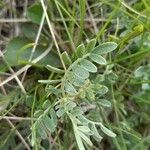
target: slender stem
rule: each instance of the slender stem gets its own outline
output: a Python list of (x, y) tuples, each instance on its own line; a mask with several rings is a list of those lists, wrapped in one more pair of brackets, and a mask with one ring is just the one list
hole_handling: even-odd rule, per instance
[(24, 117), (10, 116), (0, 116), (1, 119), (5, 119), (14, 120), (22, 121), (23, 120), (27, 121), (36, 120), (36, 118)]
[(64, 69), (65, 71), (66, 69), (66, 67), (64, 61), (63, 61), (61, 53), (57, 42), (56, 39), (55, 35), (53, 30), (55, 30), (53, 28), (50, 20), (47, 13), (46, 7), (43, 0), (41, 0), (41, 4), (43, 8), (44, 13), (47, 21), (48, 25), (50, 31), (55, 45), (59, 56)]

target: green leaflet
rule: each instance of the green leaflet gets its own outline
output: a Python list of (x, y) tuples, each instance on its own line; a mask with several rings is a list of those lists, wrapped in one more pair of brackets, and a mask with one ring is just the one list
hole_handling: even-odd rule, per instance
[(84, 124), (84, 125), (89, 123), (89, 122), (82, 114), (77, 116), (81, 123)]
[(75, 124), (73, 124), (75, 137), (76, 139), (76, 141), (78, 145), (79, 150), (85, 150), (82, 140), (79, 134), (78, 135), (78, 131), (77, 128)]
[(72, 102), (69, 102), (66, 106), (66, 108), (68, 111), (72, 110), (75, 106), (76, 108), (76, 103), (71, 101)]
[(54, 126), (55, 126), (51, 118), (47, 115), (43, 117), (43, 120), (44, 124), (49, 131), (52, 132), (54, 131)]
[(56, 113), (59, 118), (65, 113), (65, 112), (64, 108), (59, 108)]
[(69, 82), (76, 86), (80, 86), (79, 87), (83, 85), (85, 81), (86, 80), (80, 77), (75, 74), (73, 73), (75, 72), (71, 72), (68, 74), (68, 78)]
[(70, 57), (66, 51), (65, 50), (62, 54), (62, 58), (65, 64), (68, 65), (72, 64), (72, 62)]
[(80, 66), (81, 66), (85, 69), (90, 72), (94, 72), (93, 73), (97, 72), (97, 67), (92, 63), (88, 60), (84, 59), (80, 62)]
[(135, 75), (135, 77), (140, 77), (144, 76), (145, 73), (146, 75), (146, 70), (148, 70), (148, 68), (144, 66), (140, 66), (140, 67), (136, 69), (134, 73)]
[(40, 135), (42, 139), (46, 139), (47, 137), (46, 131), (44, 130), (44, 126), (42, 122), (41, 121), (37, 121), (39, 122), (36, 122), (36, 129), (38, 134)]
[(65, 84), (65, 90), (68, 94), (72, 96), (77, 94), (77, 91), (76, 90), (71, 83), (67, 82)]
[(85, 132), (86, 133), (90, 132), (90, 130), (88, 126), (78, 126), (78, 130), (82, 131), (80, 132)]
[(118, 77), (114, 72), (110, 72), (110, 73), (106, 75), (106, 78), (110, 81), (108, 82), (115, 83), (116, 80), (117, 82)]
[(112, 132), (112, 131), (108, 129), (104, 126), (101, 124), (100, 126), (102, 131), (109, 136), (114, 137), (116, 137), (116, 134)]
[(45, 109), (46, 109), (51, 106), (51, 102), (48, 100), (47, 100), (43, 103), (42, 108)]
[(54, 109), (51, 109), (50, 113), (51, 117), (52, 118), (56, 128), (57, 125), (57, 117), (56, 113)]
[(87, 135), (80, 131), (78, 131), (79, 135), (86, 143), (92, 147), (93, 145), (93, 144), (90, 139)]
[(86, 91), (81, 91), (79, 97), (80, 99), (84, 99), (86, 96)]
[(82, 45), (79, 45), (75, 51), (76, 54), (78, 58), (82, 57), (83, 56), (85, 52), (85, 48), (84, 44), (80, 44)]
[(101, 105), (102, 106), (107, 107), (111, 107), (111, 102), (105, 99), (99, 99), (97, 103)]
[(48, 85), (48, 87), (47, 85), (45, 89), (48, 94), (48, 95), (52, 93), (56, 95), (60, 94), (62, 91), (59, 89), (58, 89), (51, 85)]
[(50, 71), (58, 73), (62, 74), (60, 73), (64, 73), (64, 70), (62, 70), (58, 68), (54, 67), (50, 65), (47, 65), (46, 68)]
[(95, 62), (102, 65), (106, 65), (107, 62), (106, 62), (105, 58), (97, 54), (92, 53), (89, 57)]
[(72, 69), (73, 73), (80, 78), (85, 79), (87, 79), (89, 76), (89, 72), (79, 65), (75, 65)]
[(92, 88), (88, 88), (86, 92), (86, 95), (89, 100), (95, 100), (95, 96), (94, 91)]
[(93, 51), (94, 48), (96, 43), (96, 39), (93, 39), (89, 41), (86, 47), (86, 50), (85, 48), (86, 53), (88, 53), (92, 51)]
[(52, 117), (47, 116), (49, 115), (44, 115), (42, 118), (44, 124), (50, 132), (54, 132), (56, 128), (57, 124), (57, 117), (55, 111), (52, 109), (51, 108), (50, 115)]
[(71, 114), (75, 117), (79, 115), (82, 115), (83, 114), (83, 110), (79, 107), (75, 107), (71, 112)]
[(102, 86), (99, 90), (99, 91), (96, 92), (101, 96), (107, 93), (108, 92), (108, 88), (106, 86)]
[(34, 116), (34, 117), (38, 118), (39, 116), (43, 114), (43, 110), (37, 110), (39, 111), (35, 111)]
[(95, 128), (95, 124), (91, 124), (91, 128), (90, 128), (95, 138), (96, 137), (99, 141), (103, 138), (99, 135), (99, 133), (96, 127)]
[(113, 42), (108, 42), (104, 43), (99, 45), (100, 46), (95, 47), (93, 51), (91, 52), (97, 54), (98, 55), (105, 54), (110, 52), (116, 49), (117, 48), (117, 44)]
[[(42, 107), (44, 108), (42, 109), (46, 109), (46, 111), (41, 110), (37, 111), (34, 113), (34, 117), (38, 117), (38, 118), (35, 122), (33, 127), (35, 127), (32, 130), (34, 135), (32, 136), (35, 136), (36, 132), (35, 134), (35, 129), (39, 135), (40, 135), (42, 139), (46, 139), (47, 138), (47, 134), (46, 131), (47, 133), (46, 127), (50, 132), (54, 132), (57, 126), (57, 117), (55, 112), (54, 109), (49, 110), (50, 106), (49, 108), (49, 106), (52, 104), (47, 100), (46, 100), (43, 105)], [(47, 110), (48, 110), (50, 111), (48, 113)]]

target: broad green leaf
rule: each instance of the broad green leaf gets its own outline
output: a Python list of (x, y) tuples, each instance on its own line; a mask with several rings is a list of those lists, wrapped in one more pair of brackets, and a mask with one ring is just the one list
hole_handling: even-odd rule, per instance
[(85, 52), (85, 48), (84, 44), (79, 45), (76, 49), (75, 52), (78, 58), (79, 58), (83, 56)]
[(50, 71), (58, 73), (61, 73), (59, 74), (66, 72), (64, 70), (54, 67), (50, 65), (47, 65), (46, 68)]
[(116, 49), (117, 48), (117, 44), (113, 42), (108, 42), (104, 43), (99, 45), (100, 46), (95, 47), (93, 51), (91, 52), (97, 54), (98, 55), (105, 54), (110, 52)]
[(71, 83), (67, 82), (65, 84), (65, 90), (68, 94), (72, 96), (77, 94), (77, 91), (76, 90)]
[(72, 64), (72, 62), (70, 57), (66, 51), (65, 50), (62, 54), (62, 58), (65, 64), (68, 65)]
[(116, 137), (116, 134), (114, 133), (110, 130), (101, 124), (100, 126), (102, 131), (106, 134), (111, 137)]
[(30, 23), (26, 23), (22, 24), (20, 28), (21, 28), (22, 33), (28, 38), (32, 40), (36, 40), (35, 39), (37, 35), (38, 30), (38, 26), (34, 24)]
[[(32, 47), (25, 49), (22, 51), (21, 49), (26, 46), (32, 43), (31, 42), (29, 39), (25, 38), (16, 37), (9, 41), (9, 42), (6, 48), (6, 52), (5, 52), (4, 56), (6, 60), (10, 66), (15, 66), (22, 65), (18, 62), (24, 61), (28, 62), (29, 59), (31, 55)], [(37, 65), (44, 66), (48, 64), (50, 64), (57, 67), (58, 66), (60, 66), (60, 61), (57, 55), (52, 52), (51, 52), (41, 60), (35, 64)], [(33, 59), (34, 59), (40, 56), (46, 48), (42, 46), (37, 46), (37, 47), (33, 55)]]
[(34, 4), (28, 8), (27, 12), (27, 16), (31, 21), (35, 23), (40, 24), (43, 12), (43, 9), (41, 5), (39, 4)]
[[(37, 24), (29, 23), (24, 23), (19, 27), (21, 28), (21, 32), (29, 39), (33, 41), (35, 41), (39, 28)], [(45, 46), (47, 46), (49, 43), (49, 41), (47, 37), (42, 33), (40, 33), (39, 44)]]
[(87, 79), (89, 76), (89, 72), (79, 65), (77, 65), (73, 67), (72, 70), (74, 74), (80, 78), (85, 79)]
[(97, 54), (92, 53), (89, 57), (95, 62), (102, 65), (106, 65), (106, 63), (107, 63), (105, 58)]
[[(27, 44), (19, 49), (17, 52), (17, 56), (18, 64), (20, 60), (19, 61), (19, 57), (21, 54), (25, 54), (28, 49), (33, 47), (34, 45), (34, 43), (31, 43)], [(22, 59), (21, 61), (23, 61)]]
[(111, 102), (105, 99), (100, 99), (98, 100), (98, 104), (100, 104), (102, 106), (107, 107), (111, 107)]
[(24, 46), (30, 43), (30, 41), (28, 39), (24, 38), (19, 38), (17, 37), (13, 39), (9, 41), (9, 42), (6, 48), (6, 53), (4, 54), (5, 58), (9, 64), (9, 65), (14, 66), (18, 65), (17, 54), (18, 51)]
[(97, 72), (97, 67), (92, 63), (88, 60), (84, 59), (80, 62), (80, 66), (81, 66), (85, 69), (90, 72), (94, 72), (93, 73)]
[(89, 41), (86, 47), (86, 50), (85, 48), (86, 53), (88, 53), (92, 51), (93, 51), (94, 48), (96, 43), (96, 39), (93, 39)]

